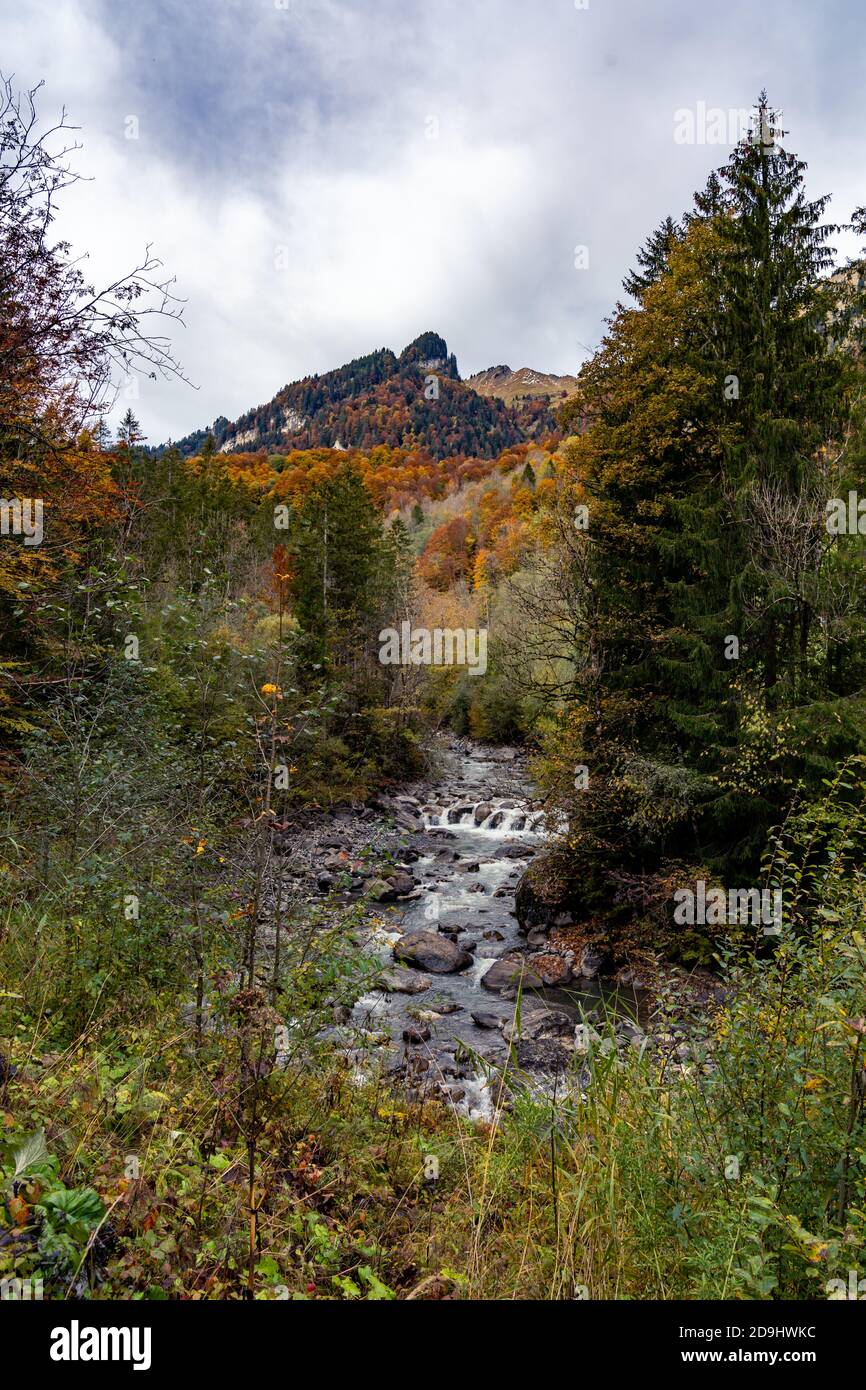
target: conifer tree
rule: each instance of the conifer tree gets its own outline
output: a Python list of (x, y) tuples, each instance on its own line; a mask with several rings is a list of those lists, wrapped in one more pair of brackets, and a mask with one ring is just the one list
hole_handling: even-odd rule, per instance
[(565, 427), (583, 417), (590, 425), (566, 449), (575, 502), (588, 511), (586, 538), (595, 623), (581, 661), (588, 672), (573, 754), (596, 771), (569, 811), (573, 834), (591, 864), (653, 873), (666, 858), (689, 858), (725, 875), (756, 873), (768, 830), (797, 785), (818, 787), (828, 765), (863, 745), (863, 671), (856, 655), (863, 627), (862, 560), (853, 548), (835, 556), (822, 523), (828, 487), (839, 488), (839, 458), (857, 468), (847, 445), (856, 361), (832, 328), (842, 292), (830, 277), (832, 228), (822, 222), (826, 199), (806, 199), (803, 162), (783, 148), (774, 112), (762, 94), (751, 132), (699, 195), (657, 273), (665, 226), (651, 237), (641, 263), (654, 279), (637, 287), (638, 309), (618, 308), (599, 353), (581, 372), (579, 392), (561, 413)]
[[(804, 188), (805, 164), (779, 144), (785, 132), (776, 129), (776, 115), (762, 93), (751, 131), (738, 145), (721, 175), (721, 204), (727, 211), (714, 220), (721, 246), (714, 294), (716, 305), (707, 337), (708, 359), (729, 418), (720, 473), (707, 494), (691, 500), (683, 529), (695, 551), (699, 581), (682, 594), (681, 623), (689, 635), (682, 656), (704, 673), (709, 665), (724, 670), (726, 637), (739, 638), (739, 672), (749, 672), (771, 707), (808, 696), (811, 629), (816, 615), (805, 590), (794, 587), (778, 571), (796, 563), (794, 536), (786, 549), (785, 524), (821, 486), (820, 452), (843, 437), (853, 362), (827, 330), (834, 311), (834, 287), (826, 277), (834, 256), (828, 242), (835, 228), (821, 222), (827, 199), (807, 200)], [(709, 710), (689, 722), (690, 731), (701, 739), (717, 731), (718, 720)]]
[(381, 545), (381, 523), (373, 503), (357, 470), (346, 464), (307, 495), (295, 518), (289, 547), (294, 563), (293, 595), (295, 616), (300, 629), (302, 666), (309, 672), (354, 665), (371, 642), (377, 605), (376, 579)]
[(668, 260), (672, 248), (682, 237), (682, 226), (669, 216), (650, 235), (637, 254), (638, 269), (630, 272), (623, 281), (623, 286), (627, 293), (638, 299), (650, 285), (655, 284), (667, 268)]

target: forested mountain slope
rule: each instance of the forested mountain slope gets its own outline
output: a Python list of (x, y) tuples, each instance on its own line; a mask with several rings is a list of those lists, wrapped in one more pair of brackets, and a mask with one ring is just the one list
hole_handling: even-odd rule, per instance
[[(368, 450), (378, 444), (409, 450), (423, 448), (436, 459), (459, 455), (491, 458), (543, 429), (555, 429), (554, 417), (542, 399), (516, 413), (496, 394), (478, 391), (460, 379), (456, 359), (440, 336), (429, 331), (419, 336), (398, 355), (384, 347), (323, 375), (310, 376), (282, 388), (269, 402), (246, 412), (234, 422), (220, 416), (211, 429), (216, 448), (222, 452), (263, 448), (280, 453), (322, 447)], [(209, 431), (198, 430), (175, 445), (183, 456), (194, 455), (203, 445)]]

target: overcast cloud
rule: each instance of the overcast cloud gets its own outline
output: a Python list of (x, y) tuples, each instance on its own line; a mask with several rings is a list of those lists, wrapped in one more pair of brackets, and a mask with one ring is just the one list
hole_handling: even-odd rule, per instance
[[(711, 168), (724, 162), (727, 146), (674, 142), (677, 109), (750, 107), (763, 85), (784, 114), (789, 144), (809, 162), (808, 192), (834, 194), (829, 216), (843, 222), (866, 197), (863, 96), (866, 86), (866, 7), (861, 0), (727, 0), (591, 0), (585, 10), (566, 0), (97, 0), (0, 0), (0, 66), (26, 88), (45, 78), (42, 109), (50, 116), (64, 103), (84, 142), (78, 167), (93, 180), (66, 195), (59, 230), (90, 255), (95, 277), (127, 268), (150, 241), (188, 302), (176, 349), (197, 389), (144, 381), (135, 409), (152, 443), (268, 400), (285, 383), (385, 345), (398, 350), (425, 329), (442, 333), (465, 374), (499, 362), (573, 373), (599, 338), (637, 247), (665, 214), (680, 215)], [(589, 268), (575, 269), (575, 246), (588, 247)]]

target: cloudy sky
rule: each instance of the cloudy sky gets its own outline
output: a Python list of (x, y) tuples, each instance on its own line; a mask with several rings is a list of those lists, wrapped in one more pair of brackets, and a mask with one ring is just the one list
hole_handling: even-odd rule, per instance
[[(766, 86), (809, 170), (809, 192), (834, 194), (829, 216), (843, 222), (866, 197), (863, 96), (866, 86), (866, 4), (858, 0), (490, 0), (10, 0), (0, 2), (0, 66), (24, 88), (45, 79), (40, 107), (50, 116), (65, 104), (83, 142), (78, 168), (92, 179), (66, 194), (59, 229), (89, 255), (95, 277), (127, 269), (150, 241), (188, 303), (176, 347), (195, 386), (143, 382), (134, 408), (153, 443), (265, 402), (285, 383), (385, 345), (398, 350), (427, 328), (443, 334), (465, 374), (496, 363), (573, 373), (598, 339), (638, 245), (665, 214), (678, 215), (729, 149), (699, 111), (720, 108), (735, 139), (737, 114)], [(694, 140), (684, 140), (683, 109), (695, 114)]]

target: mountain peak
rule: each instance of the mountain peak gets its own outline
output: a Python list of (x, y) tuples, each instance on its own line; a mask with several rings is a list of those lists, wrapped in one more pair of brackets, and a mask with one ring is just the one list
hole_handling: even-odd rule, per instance
[(403, 350), (398, 360), (400, 367), (416, 367), (443, 372), (454, 379), (459, 379), (456, 358), (453, 354), (449, 355), (446, 340), (432, 330), (421, 334)]
[(561, 376), (526, 367), (513, 371), (507, 365), (497, 365), (468, 377), (468, 385), (480, 395), (498, 398), (510, 405), (519, 400), (534, 400), (549, 399), (551, 403), (563, 401), (577, 390), (577, 378), (569, 375)]

